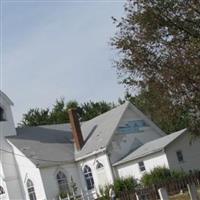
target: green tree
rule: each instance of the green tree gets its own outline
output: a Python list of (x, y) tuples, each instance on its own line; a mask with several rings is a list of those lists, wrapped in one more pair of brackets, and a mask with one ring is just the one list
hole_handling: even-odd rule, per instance
[(68, 109), (72, 108), (76, 108), (77, 110), (78, 115), (81, 121), (84, 121), (89, 120), (111, 109), (115, 106), (113, 103), (109, 103), (102, 101), (96, 102), (92, 102), (92, 101), (84, 103), (80, 105), (77, 101), (73, 100), (69, 101), (66, 104), (63, 98), (59, 99), (61, 100), (56, 100), (56, 101), (51, 110), (48, 108), (44, 109), (34, 108), (36, 109), (31, 109), (26, 113), (23, 116), (23, 117), (22, 121), (17, 125), (22, 126), (35, 126), (49, 124), (56, 124), (65, 123), (69, 122)]
[(188, 126), (188, 118), (189, 118), (187, 110), (185, 110), (179, 105), (175, 106), (171, 106), (171, 101), (167, 98), (161, 98), (159, 97), (163, 94), (161, 93), (158, 94), (159, 90), (155, 90), (156, 87), (154, 87), (150, 90), (146, 91), (147, 90), (142, 90), (141, 93), (135, 96), (131, 96), (128, 92), (125, 96), (123, 101), (121, 98), (120, 100), (122, 104), (125, 100), (129, 100), (132, 103), (139, 109), (143, 112), (166, 133), (171, 133), (178, 130), (182, 129)]
[(57, 99), (56, 102), (51, 110), (49, 108), (43, 109), (44, 108), (38, 109), (40, 108), (34, 108), (30, 109), (27, 113), (23, 114), (23, 118), (21, 122), (17, 125), (22, 126), (34, 126), (50, 124), (66, 123), (69, 122), (68, 111), (68, 109), (73, 108), (78, 108), (78, 102), (74, 101), (70, 101), (65, 104), (64, 99), (65, 98), (60, 98), (62, 99)]
[[(121, 82), (132, 89), (137, 88), (141, 90), (149, 90), (146, 94), (151, 95), (153, 94), (155, 98), (151, 100), (155, 107), (151, 113), (153, 116), (155, 110), (159, 110), (160, 106), (164, 108), (168, 107), (172, 110), (177, 107), (181, 108), (181, 113), (188, 116), (187, 124), (194, 135), (200, 135), (199, 125), (200, 121), (200, 44), (200, 2), (193, 0), (186, 1), (184, 0), (133, 0), (129, 0), (125, 6), (125, 16), (119, 20), (112, 18), (116, 24), (117, 30), (115, 35), (112, 39), (111, 45), (115, 47), (119, 52), (119, 59), (115, 62)], [(166, 107), (164, 104), (168, 104)]]
[(50, 120), (50, 114), (49, 109), (42, 109), (36, 108), (34, 109), (30, 109), (27, 113), (23, 115), (23, 118), (19, 125), (20, 126), (32, 126), (43, 125), (47, 124)]
[(91, 102), (83, 103), (81, 106), (81, 112), (80, 110), (81, 120), (84, 121), (89, 120), (97, 116), (110, 110), (116, 106), (112, 103), (108, 103), (104, 101), (96, 102), (89, 101)]
[(62, 123), (66, 123), (66, 121), (70, 121), (69, 120), (66, 107), (65, 103), (63, 98), (59, 99), (61, 100), (56, 100), (56, 102), (53, 107), (50, 113), (50, 117), (48, 118), (50, 118), (49, 122), (53, 124)]

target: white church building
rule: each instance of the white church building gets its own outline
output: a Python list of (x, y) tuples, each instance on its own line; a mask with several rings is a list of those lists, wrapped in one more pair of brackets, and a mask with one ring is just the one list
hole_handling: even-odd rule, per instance
[(0, 177), (0, 199), (9, 200), (57, 200), (59, 195), (63, 192), (88, 193), (94, 194), (99, 192), (99, 188), (105, 185), (113, 183), (116, 178), (122, 178), (132, 176), (139, 180), (144, 173), (149, 171), (158, 166), (164, 166), (173, 169), (177, 169), (187, 171), (196, 169), (200, 169), (200, 161), (199, 157), (200, 147), (200, 141), (195, 141), (191, 145), (189, 135), (186, 129), (167, 135), (131, 103), (127, 102), (117, 107), (86, 122), (79, 123), (76, 113), (73, 109), (69, 111), (70, 120), (70, 124), (62, 124), (31, 127), (15, 128), (11, 107), (13, 103), (4, 93), (0, 91)]

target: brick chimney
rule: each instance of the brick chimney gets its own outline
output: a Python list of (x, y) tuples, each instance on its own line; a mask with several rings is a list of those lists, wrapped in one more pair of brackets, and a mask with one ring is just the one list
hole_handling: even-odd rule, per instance
[(78, 118), (76, 109), (73, 108), (68, 110), (69, 118), (72, 130), (73, 137), (76, 145), (77, 150), (81, 150), (82, 146), (83, 148), (84, 142), (80, 126), (79, 120)]

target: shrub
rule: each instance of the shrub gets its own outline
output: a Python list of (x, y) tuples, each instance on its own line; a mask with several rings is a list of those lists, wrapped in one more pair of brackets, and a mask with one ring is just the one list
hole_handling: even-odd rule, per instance
[(67, 192), (60, 192), (59, 197), (60, 195), (61, 199), (63, 199), (67, 198), (68, 194)]
[(175, 170), (171, 171), (171, 176), (172, 178), (177, 180), (178, 179), (184, 178), (187, 174), (188, 175), (187, 173), (183, 171), (178, 171)]
[[(136, 180), (132, 177), (127, 177), (129, 178), (117, 179), (114, 181), (114, 189), (117, 197), (118, 195), (119, 197), (119, 193), (125, 190), (127, 191), (127, 190), (129, 191), (133, 189), (138, 185)], [(102, 197), (98, 198), (102, 200), (107, 200), (111, 199), (109, 197), (109, 190), (112, 185), (107, 185), (103, 187), (102, 186), (99, 190), (100, 192), (100, 196)]]
[(112, 185), (107, 185), (103, 187), (101, 187), (99, 188), (100, 194), (100, 198), (98, 199), (103, 200), (109, 200), (110, 199), (109, 196), (109, 190), (111, 186)]
[(165, 167), (156, 167), (158, 168), (154, 168), (151, 172), (147, 173), (145, 173), (141, 179), (141, 183), (145, 186), (152, 186), (150, 185), (156, 184), (170, 180), (175, 179), (177, 180), (178, 179), (185, 177), (187, 174), (185, 172), (181, 171), (175, 171), (177, 170), (169, 171), (171, 170)]
[(132, 177), (127, 177), (129, 178), (118, 179), (114, 181), (114, 188), (116, 193), (126, 190), (130, 191), (130, 190), (134, 189), (137, 185), (137, 181)]

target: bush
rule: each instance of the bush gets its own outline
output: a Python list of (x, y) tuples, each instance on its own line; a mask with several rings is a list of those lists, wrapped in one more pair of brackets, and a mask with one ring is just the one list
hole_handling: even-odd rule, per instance
[(68, 194), (67, 192), (60, 192), (59, 197), (60, 195), (61, 199), (63, 199), (67, 198)]
[(100, 187), (99, 189), (100, 193), (100, 197), (97, 199), (104, 200), (109, 200), (110, 199), (109, 196), (109, 190), (111, 186), (112, 185), (107, 185), (103, 187)]
[(154, 184), (158, 184), (169, 180), (176, 179), (176, 180), (185, 177), (187, 174), (185, 172), (181, 171), (174, 171), (176, 170), (171, 171), (168, 168), (164, 167), (156, 167), (158, 168), (154, 168), (151, 172), (147, 173), (145, 173), (141, 179), (141, 183), (145, 186), (152, 186)]
[(188, 175), (186, 172), (182, 171), (177, 171), (173, 170), (172, 172), (171, 170), (171, 176), (172, 178), (177, 180), (178, 179), (184, 178), (187, 174)]
[[(133, 189), (138, 185), (136, 180), (132, 177), (127, 177), (129, 178), (117, 179), (114, 181), (114, 190), (116, 194), (116, 196), (119, 196), (119, 193), (125, 190), (127, 191), (127, 190), (129, 191)], [(99, 199), (103, 200), (107, 200), (111, 199), (109, 197), (109, 190), (112, 185), (107, 185), (102, 188), (101, 186), (100, 190), (99, 188), (100, 194), (101, 197)]]
[(114, 181), (114, 188), (116, 193), (118, 193), (125, 190), (127, 191), (127, 190), (129, 191), (133, 189), (138, 185), (136, 180), (132, 177), (127, 177), (129, 178), (118, 179)]

